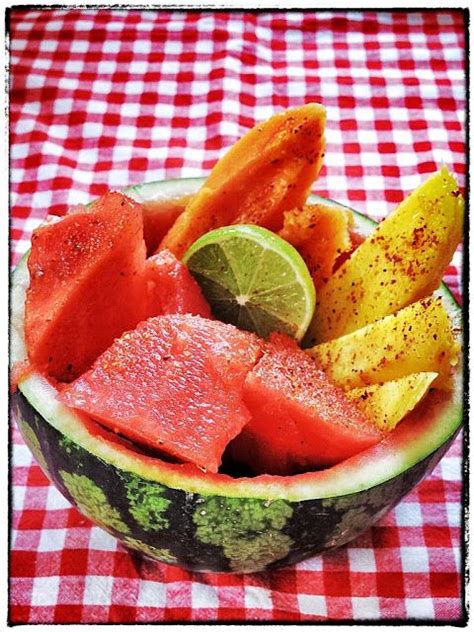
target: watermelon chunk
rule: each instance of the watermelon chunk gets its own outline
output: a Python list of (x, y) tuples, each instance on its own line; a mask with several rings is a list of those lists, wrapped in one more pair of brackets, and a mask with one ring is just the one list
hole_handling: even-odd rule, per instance
[(30, 360), (40, 371), (61, 381), (70, 381), (89, 368), (93, 361), (124, 331), (134, 327), (145, 316), (146, 302), (143, 281), (145, 260), (141, 205), (119, 192), (109, 192), (89, 207), (80, 206), (59, 221), (43, 225), (34, 232), (28, 263), (30, 279), (25, 308), (25, 337)]
[(244, 401), (252, 415), (252, 420), (232, 444), (229, 452), (235, 460), (249, 466), (254, 472), (285, 475), (333, 465), (380, 441), (383, 435), (346, 397), (343, 391), (332, 383), (320, 367), (290, 339), (279, 334), (273, 336), (262, 357), (247, 377), (244, 386)]
[(148, 315), (151, 316), (163, 314), (183, 314), (187, 313), (202, 316), (206, 318), (212, 318), (212, 314), (209, 306), (203, 295), (199, 286), (185, 265), (178, 260), (169, 250), (165, 250), (149, 258), (146, 263), (145, 272), (148, 284), (148, 294), (149, 298)]
[(191, 462), (204, 469), (216, 472), (220, 464), (222, 454), (226, 446), (251, 419), (242, 399), (242, 389), (247, 374), (260, 357), (262, 344), (254, 334), (241, 331), (231, 325), (190, 315), (170, 315), (152, 318), (139, 324), (134, 331), (126, 333), (99, 357), (92, 368), (60, 393), (60, 399), (69, 406), (81, 410), (111, 429), (137, 442), (183, 461)]
[(142, 209), (144, 233), (144, 237), (147, 248), (147, 253), (151, 255), (156, 252), (159, 244), (174, 222), (184, 210), (192, 197), (188, 195), (178, 197), (169, 199), (149, 200), (142, 201)]
[(31, 252), (28, 261), (30, 280), (25, 309), (25, 336), (30, 360), (35, 367), (53, 379), (69, 383), (90, 367), (95, 359), (120, 335), (148, 317), (170, 313), (191, 313), (212, 319), (211, 311), (197, 284), (185, 266), (166, 250), (146, 261), (141, 205), (121, 193), (111, 191), (90, 206), (75, 205), (63, 219), (53, 218), (34, 232)]

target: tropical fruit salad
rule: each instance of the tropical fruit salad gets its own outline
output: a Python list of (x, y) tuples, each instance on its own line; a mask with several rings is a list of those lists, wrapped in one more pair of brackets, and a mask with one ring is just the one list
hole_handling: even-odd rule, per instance
[(196, 194), (158, 201), (137, 202), (129, 192), (110, 191), (89, 205), (74, 206), (63, 217), (50, 217), (34, 232), (27, 262), (29, 278), (22, 320), (26, 356), (12, 366), (13, 389), (35, 371), (53, 385), (59, 401), (106, 434), (140, 453), (171, 463), (186, 463), (209, 473), (223, 472), (235, 477), (265, 474), (287, 476), (329, 468), (384, 441), (399, 424), (412, 424), (413, 412), (430, 392), (453, 389), (453, 370), (460, 360), (460, 340), (438, 287), (463, 234), (463, 199), (453, 176), (444, 167), (429, 177), (368, 235), (357, 231), (352, 211), (328, 200), (310, 201), (309, 194), (319, 174), (324, 156), (325, 111), (321, 105), (310, 104), (277, 114), (251, 130), (221, 158)]

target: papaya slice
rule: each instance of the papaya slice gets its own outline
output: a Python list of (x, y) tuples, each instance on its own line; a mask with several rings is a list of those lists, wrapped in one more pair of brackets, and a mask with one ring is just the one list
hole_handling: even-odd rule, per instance
[(353, 216), (350, 212), (318, 203), (293, 209), (284, 213), (284, 224), (279, 233), (281, 237), (293, 245), (302, 256), (311, 274), (317, 291), (326, 283), (333, 272), (334, 267), (340, 256), (349, 251), (353, 248), (350, 231), (354, 223)]
[(308, 104), (297, 108), (289, 109), (254, 127), (229, 150), (217, 163), (201, 189), (192, 199), (162, 240), (159, 249), (170, 249), (179, 259), (196, 239), (211, 229), (236, 223), (257, 224), (276, 232), (283, 227), (283, 212), (304, 204), (312, 184), (318, 176), (322, 165), (324, 150), (325, 110), (320, 104)]

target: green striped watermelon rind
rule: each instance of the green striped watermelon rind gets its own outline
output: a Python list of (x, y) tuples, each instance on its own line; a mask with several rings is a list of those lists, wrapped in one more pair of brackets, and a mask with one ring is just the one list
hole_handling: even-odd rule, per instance
[[(116, 537), (129, 548), (152, 558), (194, 570), (253, 572), (288, 565), (349, 542), (380, 519), (437, 464), (462, 426), (462, 367), (460, 363), (453, 393), (432, 392), (412, 416), (411, 423), (402, 424), (380, 444), (328, 470), (286, 477), (264, 475), (253, 478), (234, 479), (226, 475), (204, 473), (193, 466), (166, 463), (147, 456), (96, 433), (93, 425), (58, 402), (53, 387), (38, 373), (24, 379), (11, 400), (21, 432), (36, 459), (50, 479), (81, 512)], [(11, 362), (24, 359), (25, 351), (22, 329), (24, 293), (29, 281), (25, 257), (14, 271), (11, 300)], [(202, 184), (202, 178), (152, 183), (126, 190), (136, 200), (173, 198), (192, 193)], [(442, 285), (440, 293), (459, 331), (462, 313), (447, 288)], [(368, 233), (375, 224), (363, 216), (354, 213), (358, 230)]]

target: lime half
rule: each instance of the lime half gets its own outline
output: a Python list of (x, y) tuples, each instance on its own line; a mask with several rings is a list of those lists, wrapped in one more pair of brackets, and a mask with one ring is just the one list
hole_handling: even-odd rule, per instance
[(199, 284), (215, 316), (223, 321), (254, 332), (264, 338), (273, 331), (280, 331), (300, 341), (311, 321), (315, 306), (315, 289), (312, 279), (304, 261), (295, 248), (287, 242), (267, 229), (253, 225), (232, 225), (214, 230), (200, 237), (185, 253), (183, 261)]

